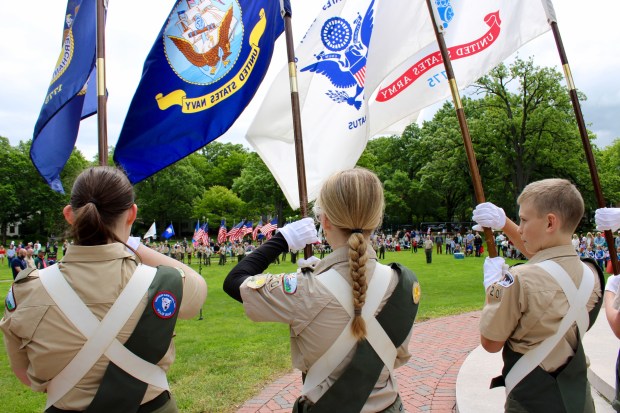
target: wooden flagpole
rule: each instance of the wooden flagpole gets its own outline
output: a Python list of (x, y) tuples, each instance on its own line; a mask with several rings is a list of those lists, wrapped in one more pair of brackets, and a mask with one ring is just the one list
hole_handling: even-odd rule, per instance
[(107, 126), (107, 114), (105, 72), (105, 12), (107, 0), (97, 0), (97, 35), (96, 48), (97, 58), (96, 62), (97, 68), (97, 95), (98, 102), (97, 106), (98, 128), (98, 143), (99, 165), (107, 165), (108, 161)]
[[(297, 174), (301, 216), (304, 218), (308, 216), (308, 206), (307, 187), (305, 171), (305, 166), (302, 133), (299, 96), (297, 78), (297, 70), (295, 60), (294, 44), (292, 30), (291, 13), (282, 6), (282, 14), (284, 21), (284, 28), (286, 43), (288, 67), (290, 84), (293, 121), (293, 125)], [(304, 258), (307, 259), (313, 255), (311, 244), (304, 247)]]
[[(550, 21), (550, 25), (552, 30), (560, 57), (570, 97), (573, 107), (587, 161), (597, 203), (599, 208), (606, 208), (606, 203), (603, 195), (595, 161), (578, 97), (572, 74), (557, 23), (554, 21)], [(610, 230), (605, 230), (605, 238), (607, 243), (614, 274), (620, 274), (620, 268), (613, 235)]]
[[(481, 203), (485, 202), (484, 192), (471, 139), (460, 96), (449, 55), (447, 49), (443, 34), (438, 27), (433, 6), (432, 7), (431, 0), (426, 0), (427, 5), (441, 54), (448, 79), (459, 124), (464, 144), (473, 185), (477, 203)], [(491, 228), (484, 228), (484, 231), (489, 257), (497, 257), (497, 252), (495, 244), (495, 239)]]

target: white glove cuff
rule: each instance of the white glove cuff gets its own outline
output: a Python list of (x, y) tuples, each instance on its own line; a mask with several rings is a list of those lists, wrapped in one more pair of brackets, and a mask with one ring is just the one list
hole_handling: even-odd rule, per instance
[[(126, 244), (130, 247), (134, 249), (136, 251), (138, 251), (139, 246), (141, 245), (140, 238), (138, 237), (132, 237), (130, 236), (127, 241)], [(132, 253), (134, 252), (129, 249), (127, 250)]]

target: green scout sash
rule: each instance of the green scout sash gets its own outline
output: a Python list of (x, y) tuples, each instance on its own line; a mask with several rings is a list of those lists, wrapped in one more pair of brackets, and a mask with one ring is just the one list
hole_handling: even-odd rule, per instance
[[(126, 348), (136, 355), (150, 363), (156, 364), (161, 360), (168, 350), (172, 337), (183, 295), (183, 285), (182, 278), (178, 270), (168, 267), (160, 266), (154, 279), (149, 288), (147, 305), (135, 329), (125, 344)], [(140, 406), (148, 385), (130, 375), (113, 363), (110, 362), (94, 399), (85, 412), (89, 413), (136, 412)], [(168, 294), (176, 298), (176, 309), (172, 315), (165, 313), (158, 302)]]
[[(293, 408), (293, 413), (331, 413), (335, 412), (344, 413), (356, 413), (360, 412), (371, 393), (384, 367), (384, 363), (367, 340), (363, 340), (358, 343), (353, 358), (343, 373), (319, 400), (312, 406), (298, 398)], [(407, 268), (398, 264), (394, 263), (389, 266), (397, 272), (399, 280), (395, 289), (376, 319), (387, 334), (395, 347), (401, 346), (410, 332), (417, 313), (419, 295), (414, 298), (414, 294), (419, 294), (419, 288), (416, 276)]]

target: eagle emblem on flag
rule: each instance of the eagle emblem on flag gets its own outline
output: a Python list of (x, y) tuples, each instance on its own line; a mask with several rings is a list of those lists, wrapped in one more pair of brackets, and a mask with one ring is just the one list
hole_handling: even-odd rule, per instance
[(179, 2), (175, 8), (176, 13), (171, 13), (165, 32), (164, 44), (166, 56), (173, 69), (181, 78), (190, 83), (206, 85), (217, 81), (227, 74), (239, 56), (241, 50), (243, 34), (243, 26), (241, 16), (241, 8), (236, 0), (230, 0), (226, 2), (202, 1)]
[[(363, 18), (359, 13), (352, 26), (347, 20), (341, 17), (333, 17), (326, 20), (321, 29), (321, 40), (325, 49), (315, 55), (316, 62), (301, 69), (300, 71), (317, 73), (325, 76), (337, 90), (327, 90), (326, 95), (337, 103), (346, 103), (360, 110), (362, 103), (362, 95), (364, 88), (367, 55), (373, 27), (374, 0), (370, 4)], [(350, 94), (348, 89), (355, 87), (355, 91)]]

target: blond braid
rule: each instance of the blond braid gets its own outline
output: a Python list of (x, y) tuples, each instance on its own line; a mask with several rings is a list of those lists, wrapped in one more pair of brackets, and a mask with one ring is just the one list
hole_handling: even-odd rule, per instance
[(350, 275), (353, 282), (353, 297), (355, 314), (351, 326), (353, 334), (358, 340), (363, 340), (366, 336), (366, 325), (364, 320), (361, 315), (361, 311), (366, 299), (366, 293), (368, 284), (366, 276), (366, 265), (368, 258), (366, 240), (363, 234), (359, 233), (352, 233), (348, 239), (349, 253), (349, 261)]

